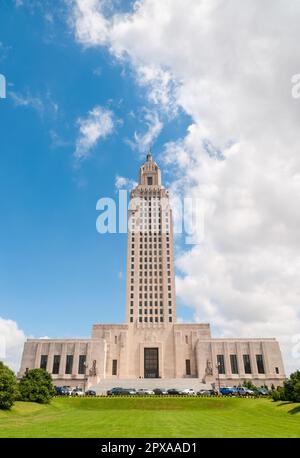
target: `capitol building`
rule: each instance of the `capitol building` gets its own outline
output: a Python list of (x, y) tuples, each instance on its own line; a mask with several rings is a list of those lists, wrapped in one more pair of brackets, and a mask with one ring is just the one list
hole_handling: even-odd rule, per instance
[(149, 153), (145, 162), (140, 168), (138, 185), (131, 191), (128, 215), (130, 223), (128, 231), (127, 253), (126, 306), (126, 322), (121, 324), (93, 324), (90, 339), (29, 339), (25, 342), (19, 376), (23, 375), (30, 368), (44, 368), (51, 374), (55, 385), (64, 385), (96, 388), (100, 393), (113, 386), (186, 388), (196, 388), (216, 386), (236, 386), (249, 379), (257, 386), (282, 385), (285, 375), (280, 347), (276, 338), (214, 338), (211, 334), (210, 323), (178, 323), (176, 319), (176, 296), (173, 245), (173, 224), (168, 191), (162, 184), (160, 168)]

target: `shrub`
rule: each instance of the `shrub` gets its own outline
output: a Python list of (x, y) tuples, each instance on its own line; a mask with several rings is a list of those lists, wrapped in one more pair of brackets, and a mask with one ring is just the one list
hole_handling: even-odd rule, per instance
[(285, 400), (295, 402), (300, 402), (300, 371), (296, 371), (290, 375), (290, 378), (284, 382), (284, 389), (283, 387)]
[(20, 392), (21, 400), (26, 401), (41, 403), (48, 403), (55, 394), (55, 390), (53, 385), (51, 376), (46, 370), (42, 369), (31, 369), (24, 375), (20, 382)]
[(250, 390), (256, 391), (257, 389), (257, 388), (250, 380), (246, 380), (243, 384), (244, 387)]
[(275, 389), (271, 392), (271, 396), (274, 401), (284, 401), (285, 399), (284, 391), (283, 387), (278, 387), (276, 391)]
[(18, 386), (17, 382), (16, 377), (13, 371), (11, 370), (0, 361), (0, 409), (10, 409), (13, 405), (16, 398), (18, 394)]

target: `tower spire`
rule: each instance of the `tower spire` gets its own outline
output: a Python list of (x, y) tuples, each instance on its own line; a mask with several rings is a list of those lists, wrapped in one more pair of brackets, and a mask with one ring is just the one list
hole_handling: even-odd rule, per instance
[(147, 162), (151, 162), (153, 159), (151, 150), (149, 148), (149, 152), (147, 153), (146, 160)]

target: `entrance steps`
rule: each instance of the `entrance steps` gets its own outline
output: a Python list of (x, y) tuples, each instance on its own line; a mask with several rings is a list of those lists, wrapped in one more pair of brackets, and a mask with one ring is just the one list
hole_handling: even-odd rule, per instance
[(157, 388), (170, 389), (174, 388), (179, 390), (188, 389), (186, 388), (194, 389), (195, 393), (201, 389), (212, 389), (211, 383), (202, 383), (200, 379), (196, 378), (187, 378), (165, 379), (156, 378), (136, 379), (120, 379), (114, 378), (112, 379), (103, 379), (96, 385), (89, 388), (95, 390), (97, 394), (105, 394), (110, 389), (114, 387), (130, 388), (139, 389), (153, 389)]

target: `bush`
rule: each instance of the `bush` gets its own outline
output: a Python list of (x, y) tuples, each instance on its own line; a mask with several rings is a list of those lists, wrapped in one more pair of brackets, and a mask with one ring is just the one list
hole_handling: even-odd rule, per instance
[(41, 403), (48, 403), (55, 394), (55, 390), (53, 385), (51, 376), (46, 370), (42, 369), (32, 369), (27, 372), (23, 377), (20, 382), (20, 395), (22, 401), (27, 401)]
[(257, 387), (249, 380), (246, 380), (243, 384), (244, 387), (248, 389), (253, 391), (257, 391)]
[(300, 402), (300, 371), (296, 371), (290, 375), (290, 377), (288, 380), (284, 382), (284, 389), (283, 387), (285, 400), (293, 402)]
[(284, 401), (285, 399), (284, 391), (283, 387), (278, 387), (277, 390), (272, 390), (271, 395), (272, 399), (276, 402), (277, 401)]
[(13, 371), (11, 370), (0, 361), (0, 409), (10, 409), (13, 405), (16, 398), (18, 394), (18, 386), (17, 382), (16, 377)]

